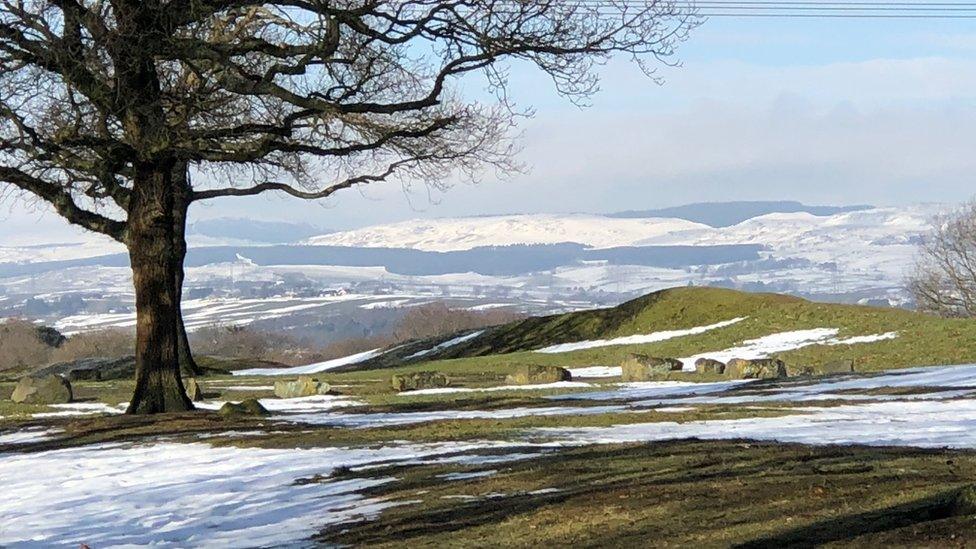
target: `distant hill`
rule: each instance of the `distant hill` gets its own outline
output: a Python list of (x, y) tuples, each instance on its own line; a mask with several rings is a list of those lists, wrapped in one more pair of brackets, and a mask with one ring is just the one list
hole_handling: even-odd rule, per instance
[(258, 243), (277, 244), (295, 243), (313, 236), (327, 233), (321, 228), (310, 224), (235, 218), (216, 218), (193, 222), (188, 229), (188, 233), (216, 238), (233, 239)]
[(842, 213), (872, 209), (871, 205), (835, 206), (810, 206), (794, 201), (738, 201), (734, 202), (715, 202), (697, 203), (667, 208), (636, 211), (627, 211), (610, 214), (606, 217), (633, 219), (644, 218), (676, 218), (703, 224), (718, 228), (732, 226), (755, 217), (775, 213), (798, 213), (803, 212), (818, 216), (828, 216)]

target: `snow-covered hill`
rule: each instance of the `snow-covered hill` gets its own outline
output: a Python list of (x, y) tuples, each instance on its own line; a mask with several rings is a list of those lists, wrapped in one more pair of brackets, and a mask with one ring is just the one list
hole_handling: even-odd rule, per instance
[(705, 230), (709, 226), (681, 219), (667, 218), (623, 219), (583, 214), (529, 214), (497, 216), (414, 220), (318, 236), (308, 240), (307, 244), (358, 247), (410, 248), (431, 251), (454, 251), (486, 246), (502, 246), (520, 244), (550, 244), (570, 242), (601, 248), (629, 246), (643, 240), (686, 231)]
[(926, 230), (930, 218), (945, 207), (938, 205), (915, 205), (898, 208), (881, 208), (823, 216), (806, 213), (776, 213), (760, 216), (729, 227), (717, 228), (681, 219), (669, 218), (634, 219), (582, 214), (535, 214), (405, 221), (312, 237), (306, 244), (358, 247), (410, 248), (431, 251), (455, 251), (484, 246), (500, 246), (516, 244), (547, 244), (571, 242), (598, 248), (629, 246), (678, 245), (763, 244), (775, 249), (788, 248), (799, 251), (844, 243), (858, 248), (911, 243)]

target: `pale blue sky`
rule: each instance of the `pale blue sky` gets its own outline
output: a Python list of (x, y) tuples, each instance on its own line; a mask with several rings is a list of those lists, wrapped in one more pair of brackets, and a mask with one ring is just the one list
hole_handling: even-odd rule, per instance
[[(679, 50), (680, 68), (661, 68), (664, 85), (654, 85), (629, 63), (615, 61), (603, 69), (602, 90), (585, 111), (556, 96), (544, 76), (516, 68), (511, 92), (522, 105), (535, 107), (537, 117), (524, 123), (524, 160), (532, 171), (501, 182), (488, 175), (479, 186), (461, 185), (431, 197), (419, 187), (407, 196), (398, 185), (382, 185), (346, 192), (320, 205), (284, 198), (227, 199), (193, 207), (193, 218), (232, 216), (301, 221), (338, 229), (412, 218), (519, 212), (599, 212), (659, 207), (689, 202), (752, 199), (790, 199), (829, 204), (872, 203), (884, 205), (926, 201), (959, 201), (974, 195), (973, 175), (976, 159), (976, 20), (784, 20), (710, 19)], [(37, 214), (18, 211), (0, 210), (5, 229), (34, 231), (59, 225), (50, 214), (37, 222)]]

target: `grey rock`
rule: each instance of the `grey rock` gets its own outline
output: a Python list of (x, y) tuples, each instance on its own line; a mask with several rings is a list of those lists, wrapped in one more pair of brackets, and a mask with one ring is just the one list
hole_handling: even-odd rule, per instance
[(423, 389), (428, 389), (446, 387), (449, 383), (447, 376), (439, 372), (427, 371), (422, 371), (403, 374), (397, 374), (392, 376), (391, 383), (394, 390), (399, 392)]
[(190, 400), (194, 402), (199, 402), (204, 400), (202, 386), (197, 382), (195, 378), (189, 378), (184, 381), (184, 383), (187, 395)]
[(634, 353), (621, 363), (622, 375), (622, 381), (648, 381), (660, 378), (669, 374), (683, 369), (683, 363), (679, 360), (671, 358), (660, 358)]
[(695, 363), (696, 371), (705, 374), (717, 374), (721, 375), (725, 372), (726, 364), (717, 360), (705, 358), (698, 358)]
[(274, 389), (274, 393), (276, 397), (286, 399), (328, 394), (332, 387), (327, 383), (321, 382), (310, 376), (301, 376), (296, 380), (280, 380), (275, 382)]
[(556, 366), (544, 365), (522, 365), (517, 367), (515, 371), (506, 377), (506, 382), (515, 385), (541, 384), (552, 383), (563, 381), (570, 381), (572, 378), (571, 374), (567, 369)]
[(249, 416), (261, 417), (270, 415), (270, 412), (256, 399), (247, 399), (239, 403), (227, 402), (220, 408), (218, 413), (222, 416), (227, 417), (251, 417)]
[(783, 361), (776, 359), (731, 359), (726, 366), (726, 373), (730, 378), (737, 379), (774, 379), (787, 377), (787, 368)]
[(68, 403), (74, 400), (70, 382), (62, 376), (53, 374), (39, 377), (29, 376), (20, 379), (11, 396), (11, 400), (18, 403), (37, 404), (59, 404)]

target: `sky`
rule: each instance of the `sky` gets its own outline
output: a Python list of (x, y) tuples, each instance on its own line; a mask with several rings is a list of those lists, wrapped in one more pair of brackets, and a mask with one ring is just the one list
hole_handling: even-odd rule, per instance
[[(341, 193), (324, 202), (311, 203), (282, 197), (232, 198), (194, 205), (190, 219), (233, 217), (306, 222), (331, 231), (416, 218), (518, 213), (606, 212), (663, 207), (692, 202), (739, 200), (798, 200), (813, 204), (855, 204), (898, 205), (919, 202), (959, 202), (976, 193), (976, 24), (975, 20), (789, 20), (709, 19), (678, 50), (679, 67), (660, 67), (660, 86), (624, 60), (615, 60), (601, 69), (601, 90), (583, 110), (556, 95), (546, 77), (524, 67), (514, 67), (510, 91), (521, 106), (533, 107), (537, 115), (522, 123), (522, 160), (529, 171), (503, 179), (487, 174), (478, 185), (460, 184), (445, 193), (431, 193), (420, 185), (407, 192), (398, 184), (380, 184)], [(5, 232), (71, 236), (55, 215), (8, 200), (0, 204), (0, 220)]]

